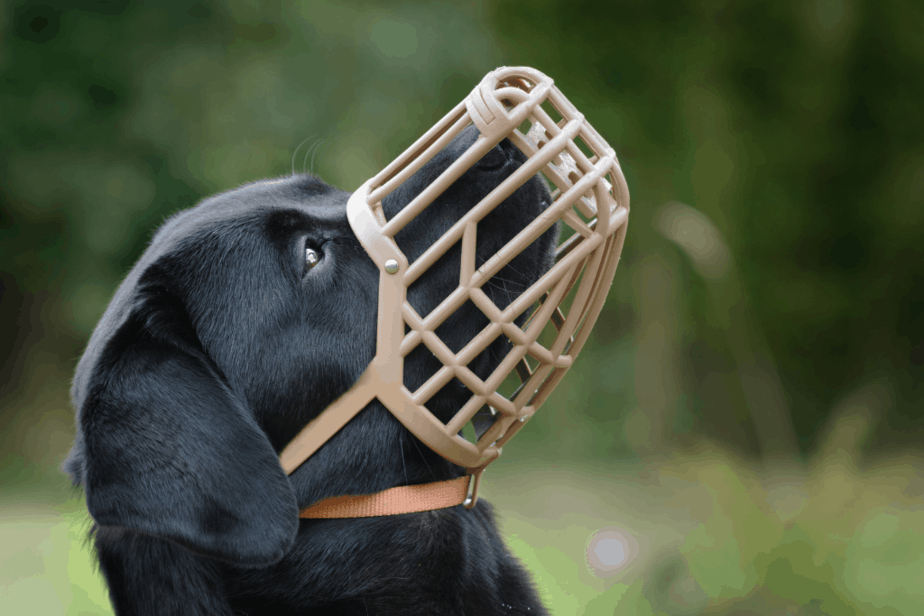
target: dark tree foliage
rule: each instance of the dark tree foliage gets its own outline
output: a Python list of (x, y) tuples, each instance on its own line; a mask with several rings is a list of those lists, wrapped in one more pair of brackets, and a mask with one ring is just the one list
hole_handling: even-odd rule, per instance
[[(615, 290), (625, 301), (609, 301), (594, 345), (616, 345), (640, 316), (632, 285), (634, 265), (656, 252), (674, 266), (690, 320), (682, 328), (686, 431), (719, 437), (746, 451), (755, 443), (740, 393), (717, 392), (707, 377), (734, 369), (704, 284), (677, 251), (653, 230), (653, 214), (667, 201), (686, 202), (712, 218), (730, 244), (742, 286), (775, 360), (802, 449), (809, 450), (838, 398), (865, 381), (882, 379), (892, 392), (885, 421), (880, 421), (874, 441), (880, 448), (920, 444), (924, 389), (924, 5), (918, 2), (819, 0), (816, 3), (539, 0), (480, 4), (12, 1), (0, 9), (0, 400), (9, 400), (28, 373), (51, 356), (69, 373), (105, 303), (163, 218), (209, 194), (265, 176), (287, 173), (297, 146), (317, 133), (329, 141), (313, 149), (325, 178), (352, 190), (356, 178), (385, 163), (499, 64), (535, 66), (551, 76), (617, 149), (634, 197), (630, 236)], [(583, 421), (605, 421), (631, 407), (632, 377), (614, 377), (616, 393), (586, 409)], [(610, 430), (588, 432), (586, 453), (612, 453)], [(296, 166), (305, 168), (313, 157), (299, 151)], [(0, 426), (31, 419), (0, 415)], [(612, 360), (631, 371), (632, 355)], [(599, 398), (607, 382), (585, 389)]]
[[(823, 1), (811, 3), (735, 2), (691, 2), (601, 3), (579, 0), (548, 0), (528, 3), (500, 3), (493, 12), (495, 27), (511, 64), (531, 63), (563, 78), (587, 100), (610, 100), (622, 113), (600, 131), (623, 135), (618, 147), (631, 172), (635, 234), (641, 211), (669, 200), (685, 201), (711, 215), (726, 235), (791, 400), (792, 417), (801, 445), (809, 449), (836, 398), (861, 381), (885, 377), (892, 387), (892, 407), (875, 436), (878, 446), (920, 445), (924, 403), (924, 261), (924, 117), (920, 106), (924, 69), (924, 5), (913, 2), (894, 3)], [(690, 93), (706, 91), (723, 111), (721, 123), (734, 171), (722, 191), (700, 190), (690, 169), (716, 136), (689, 134)], [(710, 345), (709, 303), (700, 303), (689, 358), (695, 364)]]

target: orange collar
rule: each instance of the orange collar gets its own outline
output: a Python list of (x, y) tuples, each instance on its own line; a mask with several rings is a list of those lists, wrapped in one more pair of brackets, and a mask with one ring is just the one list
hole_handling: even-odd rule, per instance
[[(313, 519), (374, 517), (441, 509), (463, 504), (469, 507), (473, 505), (477, 496), (476, 492), (480, 473), (450, 480), (425, 484), (394, 487), (371, 495), (350, 495), (327, 498), (301, 510), (299, 517)], [(472, 495), (468, 494), (472, 487)]]

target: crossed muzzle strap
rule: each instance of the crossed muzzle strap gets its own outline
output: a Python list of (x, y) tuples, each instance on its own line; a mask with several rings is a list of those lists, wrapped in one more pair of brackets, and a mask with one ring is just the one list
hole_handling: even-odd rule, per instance
[[(588, 338), (611, 285), (625, 237), (629, 208), (628, 188), (614, 151), (543, 73), (527, 67), (503, 68), (490, 72), (469, 96), (381, 172), (363, 184), (349, 199), (346, 215), (357, 238), (380, 271), (376, 355), (358, 382), (303, 429), (279, 456), (283, 468), (289, 475), (368, 404), (378, 399), (413, 435), (444, 458), (466, 469), (471, 479), (461, 478), (447, 487), (442, 483), (391, 489), (377, 495), (338, 497), (308, 508), (313, 517), (356, 517), (433, 509), (458, 504), (475, 505), (481, 474), (557, 386)], [(525, 155), (526, 160), (411, 263), (395, 242), (395, 236), (488, 152), (506, 138)], [(478, 223), (519, 188), (540, 174), (551, 188), (551, 204), (494, 255), (476, 255)], [(511, 261), (558, 223), (561, 233), (553, 267), (501, 309), (481, 287), (492, 285)], [(391, 219), (387, 219), (381, 203), (472, 124), (480, 133), (476, 141)], [(407, 299), (408, 289), (453, 246), (460, 246), (459, 286), (428, 314), (419, 314)], [(459, 351), (452, 351), (436, 330), (468, 301), (489, 318), (489, 324)], [(404, 381), (404, 359), (422, 344), (443, 366), (415, 391), (408, 390)], [(451, 419), (444, 423), (427, 408), (430, 399), (455, 378), (472, 394)], [(486, 380), (475, 374), (468, 365), (502, 335), (510, 342), (510, 350)], [(461, 493), (462, 480), (469, 482), (465, 496)], [(417, 509), (424, 500), (431, 506)]]

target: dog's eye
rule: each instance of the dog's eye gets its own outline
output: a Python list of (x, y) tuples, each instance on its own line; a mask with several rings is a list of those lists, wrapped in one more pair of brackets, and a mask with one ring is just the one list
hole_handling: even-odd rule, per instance
[(304, 271), (306, 272), (313, 268), (320, 262), (322, 255), (320, 251), (312, 247), (305, 247), (305, 266)]

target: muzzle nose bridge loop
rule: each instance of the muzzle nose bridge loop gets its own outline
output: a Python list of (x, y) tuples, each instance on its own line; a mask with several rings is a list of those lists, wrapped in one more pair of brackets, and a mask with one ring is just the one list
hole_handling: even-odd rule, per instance
[[(528, 93), (520, 87), (507, 86), (497, 89), (497, 82), (488, 76), (480, 83), (465, 100), (466, 108), (472, 121), (484, 137), (495, 143), (500, 141), (515, 127), (522, 123), (537, 104), (546, 99), (552, 86), (551, 80), (539, 82)], [(503, 104), (504, 99), (516, 103), (512, 115)]]
[[(348, 202), (347, 215), (355, 234), (380, 271), (376, 356), (357, 383), (315, 419), (286, 448), (280, 459), (289, 474), (374, 398), (379, 400), (403, 425), (435, 452), (468, 470), (472, 477), (466, 505), (474, 505), (481, 473), (549, 395), (573, 363), (601, 309), (614, 275), (625, 236), (629, 205), (628, 190), (614, 151), (542, 73), (528, 68), (501, 68), (489, 74), (465, 99), (399, 157), (355, 192)], [(393, 237), (505, 136), (526, 155), (526, 161), (410, 264)], [(495, 254), (477, 267), (475, 252), (478, 222), (540, 171), (555, 188), (550, 205)], [(556, 251), (556, 264), (503, 309), (499, 309), (481, 287), (559, 220), (574, 232)], [(472, 123), (482, 133), (475, 143), (388, 221), (381, 202)], [(462, 241), (459, 287), (422, 318), (407, 301), (407, 289), (451, 247)], [(469, 299), (491, 322), (458, 352), (452, 352), (435, 330)], [(421, 343), (444, 365), (413, 393), (404, 386), (404, 359)], [(425, 407), (432, 397), (455, 377), (471, 392), (470, 400), (445, 424)], [(467, 365), (501, 335), (506, 337), (513, 347), (484, 381), (474, 374)], [(458, 435), (464, 426), (477, 420), (482, 424), (473, 443)], [(509, 375), (516, 375), (522, 383), (509, 395), (497, 390)], [(522, 327), (513, 321), (532, 307), (532, 313)], [(547, 102), (562, 119), (556, 122), (542, 107)], [(551, 342), (543, 341), (550, 322), (556, 335)], [(517, 129), (529, 119), (533, 126), (525, 135)]]

